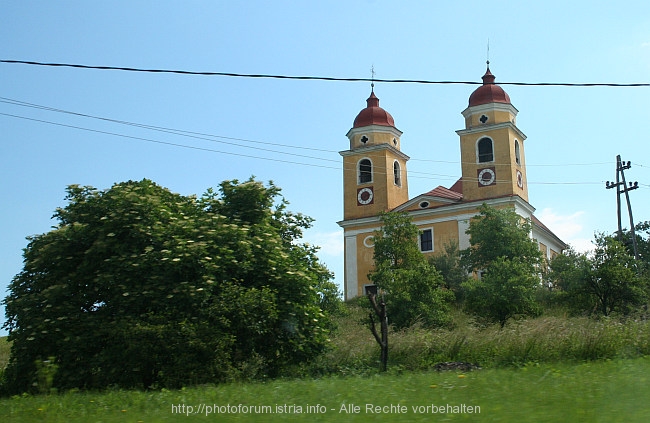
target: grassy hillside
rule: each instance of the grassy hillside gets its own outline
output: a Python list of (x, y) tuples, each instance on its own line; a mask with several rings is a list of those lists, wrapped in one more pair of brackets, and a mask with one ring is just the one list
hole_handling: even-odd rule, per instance
[(221, 422), (334, 422), (396, 421), (413, 422), (426, 421), (547, 422), (646, 422), (650, 411), (650, 358), (641, 358), (632, 360), (599, 361), (574, 365), (533, 365), (515, 369), (492, 369), (475, 371), (466, 374), (451, 372), (426, 372), (376, 375), (371, 377), (356, 377), (271, 381), (266, 383), (230, 384), (213, 387), (195, 387), (179, 391), (145, 392), (116, 391), (101, 393), (71, 393), (47, 396), (26, 396), (0, 400), (0, 420), (16, 422), (76, 422), (99, 421), (108, 422), (207, 421), (211, 419)]
[[(485, 368), (498, 367), (518, 367), (532, 363), (579, 362), (594, 360), (641, 357), (650, 354), (650, 320), (593, 319), (584, 317), (566, 317), (559, 310), (554, 313), (537, 318), (509, 322), (503, 330), (497, 325), (484, 328), (474, 325), (468, 316), (460, 312), (454, 313), (455, 328), (451, 330), (426, 330), (418, 326), (389, 334), (389, 368), (413, 371), (430, 370), (434, 364), (449, 361), (463, 361), (476, 363)], [(317, 362), (313, 369), (314, 374), (336, 374), (340, 375), (373, 374), (378, 367), (379, 349), (366, 324), (367, 311), (354, 305), (349, 308), (350, 314), (338, 320), (339, 330), (332, 339), (333, 348)]]
[[(559, 311), (538, 318), (510, 322), (504, 327), (477, 327), (464, 313), (455, 313), (453, 330), (426, 330), (418, 326), (390, 334), (389, 373), (378, 375), (378, 346), (366, 326), (367, 312), (356, 304), (348, 304), (348, 314), (337, 319), (338, 329), (332, 337), (332, 348), (314, 363), (288, 371), (285, 379), (186, 388), (178, 391), (147, 391), (70, 392), (39, 396), (26, 395), (0, 399), (0, 421), (33, 422), (129, 421), (138, 422), (205, 420), (266, 422), (285, 421), (368, 421), (371, 413), (373, 421), (409, 421), (594, 422), (645, 422), (650, 414), (650, 330), (649, 320), (568, 318)], [(484, 369), (466, 373), (432, 371), (434, 364), (447, 361), (465, 361), (480, 364)], [(9, 345), (4, 337), (0, 342), (0, 365), (5, 366), (9, 355)]]

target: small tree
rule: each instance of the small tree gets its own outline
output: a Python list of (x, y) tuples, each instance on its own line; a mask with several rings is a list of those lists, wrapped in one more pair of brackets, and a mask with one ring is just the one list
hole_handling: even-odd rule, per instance
[(453, 293), (444, 287), (444, 283), (440, 274), (427, 260), (418, 247), (419, 230), (412, 222), (408, 215), (400, 213), (386, 213), (381, 216), (383, 226), (381, 231), (375, 234), (374, 243), (374, 270), (369, 274), (369, 278), (385, 296), (386, 305), (389, 312), (391, 324), (397, 328), (403, 328), (419, 322), (428, 327), (441, 326), (449, 323), (450, 302), (453, 301)]
[(548, 284), (552, 292), (552, 298), (558, 303), (567, 307), (572, 314), (590, 313), (597, 308), (596, 300), (589, 292), (587, 288), (588, 282), (592, 276), (592, 262), (586, 254), (576, 252), (572, 247), (552, 259), (549, 265), (549, 271), (547, 275)]
[(519, 258), (527, 266), (531, 273), (536, 272), (536, 267), (541, 263), (542, 255), (536, 242), (530, 238), (532, 225), (529, 219), (525, 219), (510, 208), (502, 209), (497, 209), (484, 203), (479, 209), (479, 215), (472, 219), (467, 233), (470, 237), (470, 248), (463, 251), (463, 262), (471, 270), (479, 270), (486, 269), (492, 263), (501, 257), (508, 259)]
[(600, 234), (595, 237), (594, 243), (596, 247), (591, 255), (579, 254), (570, 250), (567, 254), (555, 258), (551, 263), (551, 279), (560, 291), (560, 298), (569, 306), (571, 311), (575, 313), (597, 313), (607, 316), (613, 312), (628, 313), (636, 306), (643, 304), (648, 298), (648, 282), (644, 274), (638, 272), (638, 265), (626, 247), (613, 236), (607, 236)]
[(536, 243), (530, 237), (531, 223), (520, 216), (512, 209), (496, 209), (484, 204), (479, 209), (480, 214), (471, 221), (467, 232), (470, 236), (470, 249), (463, 251), (463, 260), (469, 270), (476, 272), (481, 278), (467, 282), (462, 285), (466, 296), (466, 310), (484, 320), (497, 322), (503, 327), (509, 318), (519, 315), (536, 315), (541, 311), (535, 300), (535, 293), (539, 285), (538, 269), (542, 256)]
[(535, 293), (539, 286), (539, 278), (535, 275), (530, 273), (530, 269), (528, 264), (518, 259), (508, 259), (504, 257), (500, 257), (491, 263), (481, 279), (467, 281), (463, 285), (467, 293), (465, 307), (473, 314), (486, 321), (499, 323), (501, 327), (504, 327), (508, 319), (518, 316), (534, 316), (539, 315), (541, 309), (535, 298)]
[[(371, 291), (367, 294), (372, 310), (369, 314), (370, 330), (380, 347), (380, 371), (384, 372), (387, 370), (388, 352), (388, 317), (386, 307), (386, 303), (382, 294), (378, 302), (376, 292)], [(378, 319), (380, 324), (380, 332), (378, 333), (376, 328), (375, 315)]]
[(627, 314), (631, 307), (644, 301), (645, 297), (641, 280), (636, 276), (634, 259), (627, 251), (623, 244), (611, 237), (601, 235), (596, 237), (596, 248), (593, 254), (593, 273), (587, 284), (587, 289), (597, 300), (600, 310), (605, 316), (616, 310)]

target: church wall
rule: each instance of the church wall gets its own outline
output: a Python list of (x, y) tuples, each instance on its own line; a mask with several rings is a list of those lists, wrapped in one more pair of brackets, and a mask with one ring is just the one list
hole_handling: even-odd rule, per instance
[(538, 244), (545, 258), (550, 261), (554, 257), (558, 254), (558, 251), (562, 251), (565, 246), (561, 244), (556, 240), (550, 236), (544, 231), (535, 226), (534, 225), (533, 230), (532, 237)]
[(422, 230), (432, 228), (433, 232), (434, 249), (433, 252), (425, 253), (428, 256), (443, 253), (445, 250), (445, 245), (451, 241), (458, 243), (459, 242), (458, 238), (459, 234), (458, 229), (458, 222), (454, 217), (450, 220), (431, 224), (419, 224), (417, 220), (413, 222)]

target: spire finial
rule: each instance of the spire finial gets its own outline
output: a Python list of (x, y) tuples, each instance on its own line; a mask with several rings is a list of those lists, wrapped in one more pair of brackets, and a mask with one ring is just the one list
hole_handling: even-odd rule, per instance
[(371, 91), (374, 92), (374, 80), (375, 76), (374, 63), (371, 67)]
[(489, 58), (490, 49), (489, 46), (489, 39), (488, 37), (487, 44), (487, 58), (486, 63), (489, 70), (490, 59), (489, 61)]

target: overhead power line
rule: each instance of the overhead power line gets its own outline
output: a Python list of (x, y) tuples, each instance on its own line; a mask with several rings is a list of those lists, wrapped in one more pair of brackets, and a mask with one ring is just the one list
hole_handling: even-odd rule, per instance
[(53, 125), (91, 132), (107, 135), (148, 142), (196, 150), (215, 153), (224, 154), (257, 159), (269, 160), (278, 162), (324, 168), (339, 169), (338, 167), (299, 162), (287, 160), (277, 159), (224, 151), (170, 142), (122, 134), (106, 131), (82, 127), (49, 121), (27, 117), (4, 113), (0, 113), (0, 115)]
[[(197, 71), (162, 69), (154, 69), (127, 67), (87, 65), (79, 64), (44, 62), (16, 60), (0, 59), (0, 63), (55, 67), (65, 67), (85, 69), (154, 73), (166, 73), (186, 75), (238, 77), (249, 78), (262, 78), (296, 80), (317, 80), (324, 81), (402, 83), (451, 85), (482, 85), (484, 82), (474, 81), (462, 81), (442, 80), (438, 81), (409, 79), (390, 79), (335, 77), (317, 76), (304, 76), (269, 74), (249, 74), (225, 72)], [(540, 86), (594, 87), (650, 87), (650, 83), (574, 83), (552, 82), (499, 82), (499, 85)]]
[[(331, 169), (340, 171), (345, 169), (339, 166), (332, 166), (288, 160), (280, 159), (269, 157), (238, 153), (172, 142), (123, 134), (107, 131), (66, 124), (39, 119), (0, 112), (0, 116), (4, 116), (79, 130), (124, 138), (134, 140), (206, 152), (229, 155), (282, 163), (321, 168)], [(448, 175), (419, 172), (409, 172), (410, 178), (425, 179), (438, 179), (443, 178), (449, 180), (456, 180), (460, 177), (456, 175)], [(529, 181), (528, 184), (549, 185), (585, 185), (602, 184), (603, 181), (599, 182), (543, 182)], [(391, 174), (393, 169), (377, 169), (374, 170), (378, 175)], [(478, 181), (478, 178), (465, 178), (466, 181)], [(503, 179), (501, 182), (512, 182)]]
[[(71, 115), (134, 127), (166, 133), (191, 138), (210, 141), (245, 148), (268, 151), (280, 154), (309, 158), (325, 161), (336, 162), (340, 162), (337, 160), (284, 152), (275, 150), (249, 146), (229, 141), (237, 141), (248, 143), (273, 146), (293, 149), (306, 150), (337, 154), (338, 150), (325, 149), (262, 141), (218, 135), (172, 128), (162, 127), (140, 123), (114, 119), (90, 114), (71, 111), (61, 109), (8, 98), (0, 96), (0, 103)], [(586, 166), (609, 164), (609, 162), (596, 162), (592, 163), (568, 163), (538, 164), (532, 163), (526, 165), (529, 167), (539, 167)], [(458, 164), (464, 164), (457, 161), (452, 161), (410, 158), (414, 162), (425, 162), (449, 164), (457, 165)], [(450, 176), (448, 175), (433, 174), (429, 172), (418, 172), (412, 171), (409, 173), (419, 173), (428, 175), (445, 176)], [(8, 115), (10, 117), (18, 117), (20, 116)], [(228, 141), (222, 141), (217, 139), (224, 139)], [(500, 163), (495, 163), (495, 165), (500, 165)]]
[(250, 143), (276, 146), (306, 150), (325, 152), (336, 152), (331, 150), (309, 147), (267, 142), (240, 138), (217, 135), (189, 131), (178, 129), (162, 127), (127, 121), (114, 119), (61, 109), (36, 104), (8, 98), (0, 97), (0, 103), (32, 108), (82, 117), (146, 129), (202, 139), (208, 139), (202, 137), (207, 137), (246, 142)]

